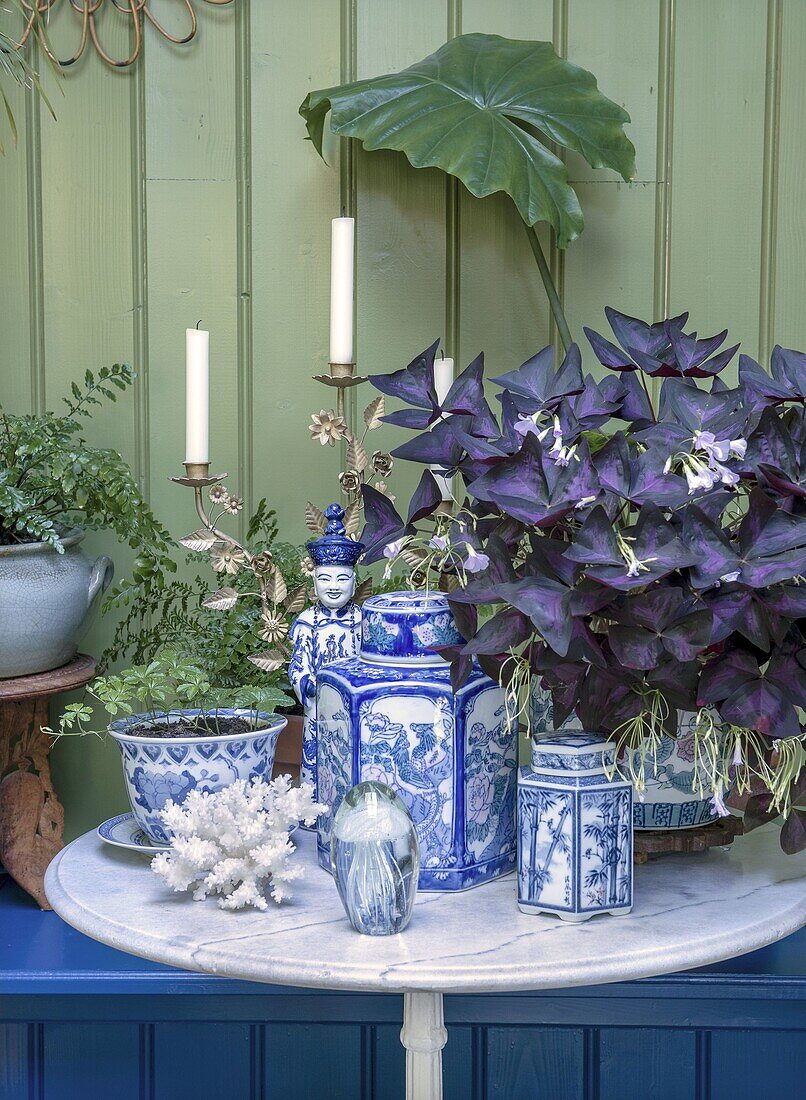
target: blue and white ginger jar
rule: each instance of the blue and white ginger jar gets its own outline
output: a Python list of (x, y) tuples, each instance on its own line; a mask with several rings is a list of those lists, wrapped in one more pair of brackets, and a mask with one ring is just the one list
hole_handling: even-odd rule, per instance
[(444, 594), (402, 592), (373, 596), (363, 604), (360, 656), (322, 667), (317, 679), (319, 800), (330, 807), (318, 820), (318, 859), (329, 870), (332, 821), (348, 789), (368, 779), (388, 785), (406, 804), (418, 832), (421, 860), (419, 888), (423, 890), (463, 890), (514, 870), (516, 849), (515, 820), (517, 732), (507, 724), (503, 689), (475, 666), (465, 686), (453, 694), (448, 666), (432, 648), (462, 643)]
[(518, 788), (518, 907), (525, 913), (554, 913), (568, 922), (583, 922), (598, 913), (628, 913), (632, 906), (632, 864), (633, 854), (632, 787), (628, 782), (607, 779), (605, 768), (612, 766), (615, 747), (603, 734), (567, 733), (533, 741), (531, 767), (520, 768)]

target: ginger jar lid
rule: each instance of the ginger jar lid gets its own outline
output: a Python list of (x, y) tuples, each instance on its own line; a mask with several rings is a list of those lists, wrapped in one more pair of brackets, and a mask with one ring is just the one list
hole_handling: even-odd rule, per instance
[(558, 731), (533, 739), (531, 764), (534, 771), (579, 774), (601, 772), (614, 765), (616, 744), (604, 733), (591, 733), (582, 731), (562, 733)]
[(390, 664), (444, 665), (443, 659), (434, 651), (435, 647), (464, 644), (464, 640), (457, 629), (446, 597), (443, 593), (402, 591), (376, 595), (366, 600), (362, 607), (362, 628), (361, 657), (371, 663)]

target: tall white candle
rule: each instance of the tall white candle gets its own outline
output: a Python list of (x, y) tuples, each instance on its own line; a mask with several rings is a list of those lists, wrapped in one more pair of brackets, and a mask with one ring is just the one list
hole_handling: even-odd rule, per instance
[(193, 328), (187, 328), (186, 336), (186, 463), (209, 463), (209, 331)]
[[(454, 381), (454, 360), (450, 358), (435, 359), (434, 368), (434, 377), (437, 399), (440, 406), (443, 404)], [(453, 499), (453, 478), (447, 478), (440, 474), (434, 473), (440, 489), (442, 500), (447, 501)], [(440, 466), (431, 466), (432, 472), (439, 470)]]
[(354, 250), (355, 220), (349, 216), (332, 219), (331, 254), (330, 346), (329, 361), (333, 363), (352, 363), (354, 359), (354, 320), (353, 313), (354, 291)]

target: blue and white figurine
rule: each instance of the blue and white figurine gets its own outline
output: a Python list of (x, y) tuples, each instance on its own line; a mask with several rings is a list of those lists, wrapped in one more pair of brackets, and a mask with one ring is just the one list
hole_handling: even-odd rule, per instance
[(348, 790), (361, 781), (374, 780), (391, 788), (408, 808), (417, 830), (420, 848), (419, 890), (462, 890), (513, 871), (515, 864), (516, 729), (507, 722), (503, 689), (476, 666), (459, 692), (452, 692), (449, 668), (433, 647), (462, 643), (443, 593), (400, 592), (373, 596), (363, 604), (361, 653), (358, 657), (329, 664), (318, 675), (318, 798), (331, 808), (318, 819), (318, 854), (321, 865), (329, 870), (332, 820)]
[(628, 913), (632, 906), (633, 829), (631, 784), (620, 780), (608, 780), (605, 769), (613, 765), (615, 745), (603, 734), (571, 732), (533, 740), (531, 767), (520, 768), (518, 787), (518, 907), (525, 913), (554, 913), (568, 922), (583, 922), (598, 913)]
[(318, 798), (317, 765), (317, 679), (321, 668), (334, 661), (354, 657), (360, 646), (361, 609), (353, 600), (356, 585), (355, 566), (365, 547), (345, 534), (344, 510), (334, 502), (325, 509), (326, 529), (322, 536), (307, 543), (307, 548), (314, 565), (314, 588), (318, 603), (302, 611), (292, 624), (289, 634), (294, 646), (289, 666), (289, 680), (304, 710), (301, 779), (314, 785), (314, 798)]

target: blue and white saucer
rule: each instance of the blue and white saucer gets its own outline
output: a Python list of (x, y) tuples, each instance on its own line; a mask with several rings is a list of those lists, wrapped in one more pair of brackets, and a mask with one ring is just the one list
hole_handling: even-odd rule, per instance
[(99, 825), (96, 831), (98, 836), (105, 842), (113, 846), (140, 852), (144, 854), (155, 854), (169, 850), (169, 846), (160, 844), (152, 840), (138, 825), (132, 813), (125, 813), (112, 818)]

